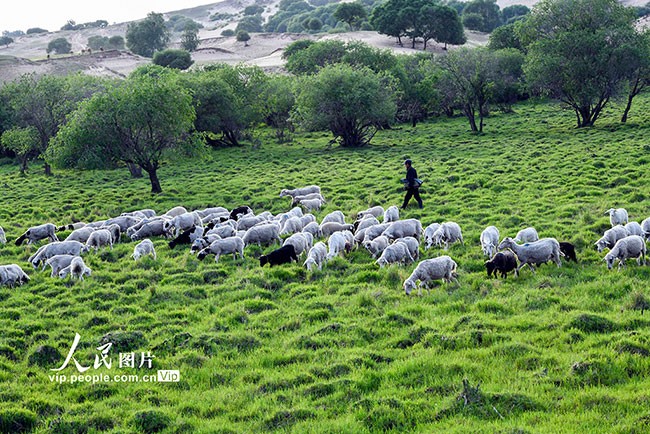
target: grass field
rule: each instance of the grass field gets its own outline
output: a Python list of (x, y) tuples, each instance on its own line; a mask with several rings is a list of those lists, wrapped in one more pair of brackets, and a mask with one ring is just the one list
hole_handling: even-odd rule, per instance
[[(270, 131), (258, 132), (262, 146), (212, 151), (206, 162), (167, 163), (160, 172), (163, 194), (151, 197), (147, 179), (129, 180), (127, 170), (76, 172), (58, 171), (48, 179), (36, 163), (25, 178), (11, 161), (1, 162), (0, 175), (4, 198), (0, 218), (10, 243), (0, 248), (0, 264), (19, 263), (31, 277), (29, 285), (0, 289), (0, 432), (79, 432), (344, 432), (629, 433), (650, 431), (650, 318), (639, 309), (647, 304), (650, 267), (638, 267), (633, 260), (620, 272), (608, 271), (593, 244), (610, 225), (605, 209), (622, 206), (639, 222), (650, 215), (649, 98), (638, 101), (627, 125), (620, 125), (614, 111), (591, 129), (575, 130), (573, 117), (552, 104), (521, 104), (513, 114), (496, 114), (487, 119), (484, 136), (470, 135), (465, 118), (439, 119), (413, 127), (405, 126), (378, 133), (371, 147), (354, 151), (327, 146), (327, 133), (298, 134), (292, 145), (274, 145)], [(133, 242), (84, 257), (94, 274), (82, 282), (53, 279), (45, 272), (31, 270), (26, 258), (36, 249), (11, 243), (29, 226), (50, 221), (56, 224), (103, 219), (134, 209), (153, 208), (160, 213), (178, 204), (195, 209), (219, 205), (231, 208), (248, 203), (256, 212), (289, 210), (289, 199), (277, 197), (280, 189), (318, 183), (329, 201), (317, 217), (340, 208), (352, 221), (356, 212), (374, 205), (400, 205), (404, 158), (411, 158), (422, 179), (425, 209), (409, 208), (401, 217), (420, 218), (424, 225), (453, 219), (462, 227), (466, 245), (453, 245), (447, 253), (459, 263), (459, 285), (439, 285), (421, 297), (404, 295), (401, 284), (415, 266), (379, 269), (362, 249), (328, 263), (321, 272), (308, 273), (300, 264), (261, 269), (256, 258), (267, 249), (247, 247), (244, 260), (223, 257), (217, 265), (210, 257), (201, 263), (185, 248), (168, 249), (164, 239), (155, 239), (159, 260), (148, 258), (136, 263), (130, 258)], [(535, 274), (524, 268), (518, 278), (487, 279), (478, 240), (481, 230), (493, 223), (505, 237), (530, 224), (541, 235), (575, 243), (580, 263), (541, 266)], [(82, 337), (74, 356), (92, 374), (148, 374), (160, 369), (181, 371), (179, 383), (114, 382), (59, 384), (49, 379), (68, 353), (76, 332)], [(152, 352), (154, 369), (117, 367), (119, 353)], [(91, 367), (103, 338), (110, 333), (112, 367)], [(440, 249), (421, 250), (421, 258), (438, 257)], [(77, 374), (72, 361), (62, 374)]]

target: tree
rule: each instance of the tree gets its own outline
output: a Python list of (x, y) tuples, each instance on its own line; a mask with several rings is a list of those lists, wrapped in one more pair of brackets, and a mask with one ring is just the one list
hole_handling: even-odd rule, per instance
[(66, 39), (61, 37), (62, 38), (57, 38), (49, 42), (46, 51), (49, 55), (53, 50), (56, 54), (67, 54), (71, 52), (72, 45)]
[(502, 9), (502, 16), (503, 20), (507, 23), (511, 23), (522, 18), (530, 13), (530, 9), (525, 5), (515, 4)]
[(95, 35), (88, 38), (87, 45), (91, 50), (97, 51), (105, 47), (109, 47), (109, 38), (105, 36), (99, 36)]
[(49, 33), (48, 30), (41, 28), (35, 27), (37, 28), (30, 28), (26, 30), (26, 34), (28, 35), (33, 34), (45, 33)]
[[(500, 9), (495, 0), (473, 0), (468, 2), (463, 10), (463, 15), (470, 14), (479, 14), (482, 18), (482, 22), (481, 27), (476, 30), (488, 33), (490, 32), (502, 24), (502, 18)], [(465, 25), (465, 20), (462, 21)], [(470, 28), (466, 23), (467, 28)]]
[(199, 47), (200, 41), (198, 35), (198, 27), (189, 25), (191, 26), (186, 26), (186, 27), (181, 37), (181, 47), (185, 50), (189, 52), (195, 51)]
[(401, 37), (406, 36), (407, 25), (402, 21), (400, 13), (402, 6), (406, 6), (406, 2), (395, 0), (389, 0), (375, 7), (372, 12), (370, 21), (373, 27), (380, 33), (397, 38), (398, 43), (401, 47), (402, 45)]
[(1, 36), (0, 39), (0, 45), (4, 45), (7, 47), (12, 43), (14, 42), (14, 39), (8, 36)]
[(71, 116), (69, 122), (58, 132), (47, 154), (48, 160), (60, 167), (93, 168), (114, 167), (117, 162), (139, 165), (149, 176), (152, 194), (163, 192), (156, 172), (164, 160), (183, 157), (198, 152), (201, 147), (191, 134), (195, 117), (191, 94), (176, 83), (172, 73), (157, 66), (150, 66), (133, 74), (126, 80), (115, 85), (83, 102)]
[(16, 154), (21, 162), (20, 172), (24, 175), (27, 169), (28, 161), (38, 155), (40, 142), (39, 141), (38, 131), (33, 126), (21, 128), (19, 127), (12, 128), (2, 133), (0, 142), (1, 142), (3, 148), (10, 150)]
[(251, 16), (246, 16), (241, 19), (235, 28), (235, 32), (244, 31), (252, 33), (258, 33), (263, 31), (262, 23), (262, 19), (260, 15), (255, 15)]
[(317, 18), (312, 18), (308, 20), (306, 28), (311, 31), (316, 32), (322, 29), (323, 24), (321, 20)]
[(650, 33), (646, 30), (637, 36), (638, 41), (632, 45), (637, 52), (633, 57), (632, 62), (635, 62), (631, 65), (632, 71), (627, 83), (627, 100), (625, 109), (621, 118), (622, 123), (626, 122), (632, 106), (633, 99), (645, 90), (650, 86)]
[(518, 35), (518, 29), (520, 25), (517, 21), (509, 24), (504, 25), (497, 28), (490, 34), (487, 47), (493, 50), (509, 48), (513, 48), (521, 51), (525, 50)]
[(248, 32), (241, 30), (237, 32), (236, 36), (236, 40), (239, 42), (244, 42), (244, 46), (248, 46), (248, 42), (251, 38)]
[(326, 66), (316, 75), (303, 77), (298, 83), (295, 116), (302, 126), (310, 130), (329, 129), (342, 147), (361, 147), (369, 144), (377, 130), (377, 126), (387, 124), (394, 120), (396, 111), (394, 87), (389, 76), (377, 74), (366, 68), (357, 69), (345, 64)]
[(463, 45), (466, 41), (463, 25), (457, 12), (452, 7), (437, 5), (427, 5), (420, 10), (420, 14), (422, 22), (422, 38), (424, 42), (423, 50), (426, 50), (428, 40), (433, 39), (439, 43), (443, 43), (446, 50), (447, 44), (458, 45)]
[(123, 37), (118, 35), (113, 36), (109, 37), (108, 41), (109, 47), (114, 49), (123, 50), (125, 47), (125, 42)]
[(264, 7), (260, 5), (255, 4), (253, 5), (247, 6), (244, 10), (244, 15), (248, 16), (253, 15), (260, 15), (265, 11)]
[(151, 12), (146, 18), (138, 22), (128, 24), (126, 34), (126, 45), (133, 53), (148, 57), (152, 57), (155, 52), (165, 49), (170, 39), (169, 31), (165, 25), (163, 14)]
[(173, 49), (166, 49), (166, 50), (155, 52), (153, 59), (153, 63), (160, 66), (183, 70), (187, 69), (194, 63), (189, 52), (185, 50)]
[(305, 74), (313, 74), (317, 72), (319, 68), (336, 63), (340, 62), (346, 51), (346, 46), (344, 42), (336, 40), (329, 40), (313, 43), (301, 43), (305, 48), (297, 50), (290, 49), (285, 68), (291, 73), (296, 75)]
[(261, 104), (261, 110), (265, 123), (275, 129), (278, 142), (281, 143), (290, 140), (287, 136), (287, 130), (291, 132), (294, 129), (290, 119), (291, 111), (295, 105), (295, 98), (293, 88), (294, 78), (284, 75), (274, 75), (269, 77), (267, 81), (263, 85), (259, 100)]
[(342, 21), (348, 24), (351, 31), (353, 31), (358, 28), (359, 23), (367, 17), (367, 13), (365, 7), (359, 2), (340, 3), (334, 12), (334, 16), (337, 20)]
[(525, 70), (530, 87), (536, 93), (557, 98), (572, 109), (576, 116), (578, 127), (593, 126), (610, 100), (624, 92), (624, 86), (632, 75), (640, 53), (635, 47), (637, 35), (634, 25), (635, 16), (632, 10), (624, 7), (615, 0), (542, 0), (523, 23), (519, 34), (528, 52)]
[(314, 44), (314, 41), (310, 39), (298, 39), (285, 47), (282, 54), (282, 59), (286, 60), (292, 56), (295, 53), (302, 50), (307, 48), (313, 44)]

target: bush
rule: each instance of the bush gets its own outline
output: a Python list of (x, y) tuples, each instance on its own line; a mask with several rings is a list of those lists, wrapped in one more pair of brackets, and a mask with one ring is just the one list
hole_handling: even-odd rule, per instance
[(153, 59), (153, 63), (157, 65), (182, 70), (187, 69), (194, 63), (189, 52), (185, 50), (173, 49), (169, 49), (161, 51), (155, 53)]
[(51, 41), (50, 41), (46, 50), (48, 54), (53, 51), (57, 54), (66, 54), (71, 52), (72, 45), (64, 38), (57, 38)]
[(33, 34), (48, 33), (48, 30), (42, 28), (38, 28), (38, 27), (36, 28), (31, 28), (27, 29), (26, 34)]
[(136, 428), (140, 431), (147, 433), (153, 433), (161, 431), (167, 428), (171, 422), (171, 418), (164, 413), (154, 410), (147, 410), (139, 412), (134, 415), (133, 422)]
[(222, 37), (223, 36), (226, 37), (230, 37), (235, 36), (235, 31), (231, 29), (227, 29), (221, 32)]
[(8, 409), (4, 410), (0, 410), (0, 432), (5, 433), (17, 433), (30, 432), (36, 425), (37, 417), (33, 412), (20, 409)]

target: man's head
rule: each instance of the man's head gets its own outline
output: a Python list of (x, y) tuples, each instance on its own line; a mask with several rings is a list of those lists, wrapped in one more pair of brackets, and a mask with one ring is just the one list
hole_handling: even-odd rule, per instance
[(406, 159), (404, 162), (404, 164), (407, 168), (411, 167), (412, 161), (410, 159)]

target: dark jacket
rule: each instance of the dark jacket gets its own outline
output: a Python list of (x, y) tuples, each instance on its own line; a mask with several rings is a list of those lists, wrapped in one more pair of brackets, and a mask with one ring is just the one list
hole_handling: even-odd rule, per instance
[(411, 166), (407, 171), (406, 176), (407, 184), (406, 182), (407, 188), (414, 188), (416, 183), (415, 180), (417, 177), (417, 173), (415, 168)]

